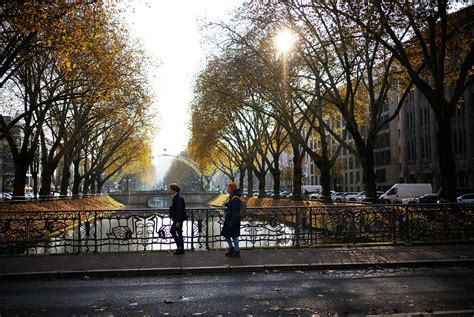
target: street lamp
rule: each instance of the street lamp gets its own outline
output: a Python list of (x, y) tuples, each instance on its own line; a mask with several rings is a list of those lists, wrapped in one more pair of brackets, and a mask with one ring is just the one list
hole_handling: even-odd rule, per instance
[[(282, 58), (282, 86), (283, 90), (281, 106), (285, 112), (286, 110), (288, 90), (287, 76), (288, 78), (287, 63), (287, 57), (297, 40), (297, 35), (288, 28), (284, 28), (277, 32), (277, 33), (273, 39), (276, 51)], [(301, 183), (303, 180), (303, 176), (300, 181)], [(293, 192), (295, 192), (295, 188), (293, 188)]]
[(277, 51), (281, 54), (285, 55), (290, 51), (297, 40), (297, 37), (295, 33), (294, 33), (289, 29), (285, 28), (285, 29), (280, 30), (275, 37), (274, 40), (275, 47)]

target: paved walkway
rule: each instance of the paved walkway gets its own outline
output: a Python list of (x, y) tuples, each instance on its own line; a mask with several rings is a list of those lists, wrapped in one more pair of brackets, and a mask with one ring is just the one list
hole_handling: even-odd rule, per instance
[(320, 248), (241, 250), (241, 258), (228, 258), (224, 256), (225, 251), (189, 251), (184, 255), (176, 256), (169, 252), (124, 253), (34, 256), (18, 256), (12, 257), (0, 256), (0, 279), (21, 278), (87, 277), (98, 276), (121, 276), (159, 274), (177, 274), (222, 273), (285, 270), (304, 270), (349, 269), (369, 267), (373, 266), (384, 267), (400, 267), (430, 265), (449, 265), (453, 264), (466, 265), (474, 265), (474, 245), (440, 245), (436, 246), (380, 246), (358, 247)]

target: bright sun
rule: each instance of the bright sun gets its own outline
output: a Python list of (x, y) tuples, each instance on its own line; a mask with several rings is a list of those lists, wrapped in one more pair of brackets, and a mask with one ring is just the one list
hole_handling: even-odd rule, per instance
[(277, 51), (282, 54), (285, 54), (289, 52), (295, 43), (297, 39), (297, 36), (291, 30), (287, 29), (284, 29), (279, 31), (274, 40)]

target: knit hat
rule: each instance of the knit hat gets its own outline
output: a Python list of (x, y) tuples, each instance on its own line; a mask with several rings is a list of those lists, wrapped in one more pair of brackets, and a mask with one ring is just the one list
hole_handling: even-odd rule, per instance
[(228, 188), (233, 192), (235, 192), (237, 190), (238, 186), (235, 182), (231, 182), (228, 184)]

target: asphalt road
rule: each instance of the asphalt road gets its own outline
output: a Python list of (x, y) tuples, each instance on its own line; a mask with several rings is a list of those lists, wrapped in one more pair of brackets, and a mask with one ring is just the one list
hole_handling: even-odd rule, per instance
[(181, 276), (160, 276), (120, 278), (88, 278), (78, 279), (9, 281), (0, 283), (0, 316), (118, 316), (209, 315), (301, 315), (337, 313), (341, 316), (374, 313), (386, 313), (474, 309), (474, 267), (421, 268), (287, 272), (278, 272)]

